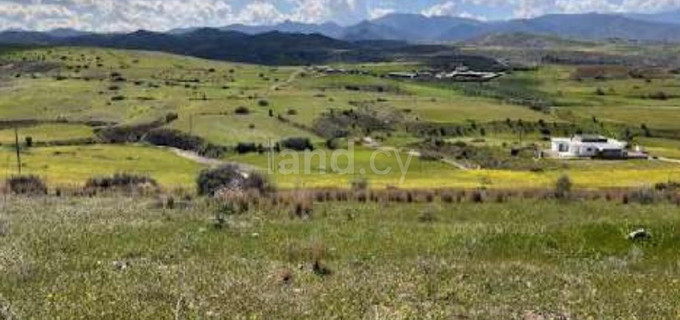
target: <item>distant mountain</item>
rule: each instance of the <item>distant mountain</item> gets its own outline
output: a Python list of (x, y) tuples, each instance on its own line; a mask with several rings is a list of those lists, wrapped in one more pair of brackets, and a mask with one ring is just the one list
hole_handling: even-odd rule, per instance
[[(521, 19), (505, 21), (485, 22), (470, 19), (437, 17), (427, 17), (416, 15), (390, 15), (368, 22), (375, 26), (372, 30), (380, 30), (380, 26), (391, 31), (380, 38), (381, 34), (377, 32), (364, 33), (363, 38), (400, 40), (426, 42), (454, 42), (475, 39), (486, 35), (516, 33), (555, 36), (572, 39), (593, 40), (602, 40), (614, 38), (647, 41), (680, 41), (680, 25), (639, 20), (618, 15), (598, 14), (553, 14), (530, 19)], [(345, 39), (353, 39), (346, 35)]]
[(54, 29), (47, 32), (45, 33), (53, 37), (66, 38), (71, 37), (75, 37), (87, 35), (92, 33), (77, 30), (68, 28), (56, 28), (58, 29)]
[(625, 16), (632, 19), (641, 20), (651, 22), (663, 23), (674, 24), (680, 24), (680, 10), (673, 11), (663, 12), (652, 14), (626, 14)]
[[(35, 45), (74, 45), (156, 50), (216, 59), (269, 64), (294, 63), (315, 63), (339, 55), (353, 59), (370, 59), (384, 55), (380, 50), (394, 51), (398, 48), (405, 49), (403, 41), (418, 44), (448, 43), (474, 40), (499, 43), (511, 46), (521, 43), (530, 46), (543, 46), (556, 41), (556, 37), (572, 40), (608, 40), (613, 39), (658, 42), (680, 42), (680, 24), (657, 22), (651, 20), (672, 21), (679, 12), (631, 17), (611, 14), (556, 14), (527, 19), (487, 22), (455, 17), (428, 17), (417, 14), (392, 14), (344, 28), (334, 23), (308, 24), (288, 21), (270, 26), (233, 25), (220, 28), (198, 28), (176, 29), (165, 33), (142, 31), (126, 34), (94, 34), (68, 29), (58, 29), (47, 32), (39, 32), (16, 30), (0, 32), (0, 43)], [(410, 47), (409, 50), (437, 50), (437, 47)], [(527, 35), (550, 37), (554, 39), (536, 37), (528, 39)], [(507, 35), (504, 39), (498, 35)]]
[(286, 21), (279, 24), (268, 26), (255, 26), (236, 24), (221, 28), (223, 30), (236, 31), (248, 34), (256, 34), (275, 31), (289, 33), (314, 34), (320, 34), (334, 38), (340, 38), (345, 30), (340, 26), (334, 23), (311, 24)]
[[(417, 43), (454, 42), (476, 39), (486, 35), (519, 33), (526, 34), (554, 36), (573, 39), (592, 40), (602, 40), (614, 38), (630, 40), (653, 41), (680, 41), (680, 24), (675, 24), (640, 20), (619, 15), (599, 14), (553, 14), (530, 19), (521, 19), (505, 21), (484, 22), (470, 19), (451, 17), (428, 17), (416, 14), (392, 14), (370, 21), (365, 21), (357, 25), (346, 28), (342, 39), (353, 41), (358, 40), (378, 39), (387, 40), (399, 40)], [(665, 17), (671, 20), (672, 14), (668, 13)]]
[(342, 39), (350, 41), (375, 40), (388, 40), (407, 41), (407, 37), (398, 30), (391, 27), (382, 25), (367, 21), (364, 21), (356, 25), (345, 28)]
[(680, 25), (675, 25), (636, 20), (616, 15), (598, 14), (592, 13), (590, 14), (562, 14), (548, 15), (532, 19), (514, 20), (490, 26), (490, 31), (497, 32), (519, 32), (531, 34), (550, 35), (576, 39), (601, 40), (615, 38), (648, 41), (680, 41)]
[(418, 14), (390, 14), (371, 21), (372, 24), (387, 27), (401, 35), (400, 40), (415, 42), (432, 42), (441, 41), (443, 36), (446, 32), (454, 29), (458, 29), (462, 30), (478, 28), (484, 25), (484, 23), (476, 20), (464, 18), (444, 16), (438, 16), (428, 17)]

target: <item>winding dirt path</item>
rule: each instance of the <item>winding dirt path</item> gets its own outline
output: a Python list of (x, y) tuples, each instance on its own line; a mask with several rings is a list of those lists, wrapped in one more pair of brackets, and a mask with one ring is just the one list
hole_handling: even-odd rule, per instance
[(246, 172), (255, 171), (259, 169), (254, 166), (236, 162), (223, 161), (218, 159), (204, 157), (192, 151), (188, 151), (175, 148), (165, 148), (171, 151), (176, 155), (194, 162), (200, 164), (212, 167), (217, 167), (223, 165), (234, 165), (240, 168), (241, 171)]

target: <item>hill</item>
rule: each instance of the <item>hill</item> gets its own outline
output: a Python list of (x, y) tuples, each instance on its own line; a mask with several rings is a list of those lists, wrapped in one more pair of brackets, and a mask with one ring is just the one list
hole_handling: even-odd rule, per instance
[(648, 21), (653, 22), (675, 24), (680, 24), (680, 10), (676, 10), (674, 11), (662, 12), (658, 13), (648, 14), (628, 14), (624, 16), (634, 19)]
[[(45, 33), (15, 31), (0, 33), (0, 43), (32, 45), (85, 46), (159, 51), (212, 59), (272, 65), (322, 63), (332, 60), (337, 60), (339, 55), (358, 61), (368, 61), (377, 60), (388, 53), (379, 51), (381, 42), (373, 42), (371, 49), (360, 43), (352, 43), (331, 38), (318, 34), (302, 34), (284, 33), (276, 31), (252, 35), (234, 31), (225, 31), (207, 28), (201, 28), (189, 32), (176, 34), (151, 32), (142, 30), (126, 34), (91, 34), (73, 37), (58, 37)], [(385, 43), (394, 47), (394, 43)]]

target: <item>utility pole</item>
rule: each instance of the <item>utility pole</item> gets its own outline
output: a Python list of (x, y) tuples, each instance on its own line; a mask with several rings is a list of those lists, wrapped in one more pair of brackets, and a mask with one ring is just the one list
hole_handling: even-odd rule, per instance
[(18, 174), (21, 175), (21, 161), (20, 150), (18, 134), (18, 127), (15, 126), (15, 145), (17, 162), (17, 166)]

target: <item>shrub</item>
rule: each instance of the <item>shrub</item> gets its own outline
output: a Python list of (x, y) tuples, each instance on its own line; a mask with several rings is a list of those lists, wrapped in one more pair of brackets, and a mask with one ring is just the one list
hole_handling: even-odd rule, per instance
[(6, 185), (12, 193), (16, 194), (29, 195), (42, 195), (47, 194), (47, 188), (43, 180), (39, 177), (32, 175), (27, 175), (25, 176), (13, 176), (6, 180)]
[(94, 177), (87, 180), (85, 184), (85, 189), (106, 190), (113, 190), (111, 189), (131, 191), (143, 189), (150, 187), (156, 188), (159, 184), (153, 179), (146, 176), (124, 173), (117, 173), (109, 177)]
[(351, 181), (351, 189), (354, 191), (364, 191), (368, 189), (369, 183), (367, 179), (362, 177), (358, 177), (360, 178), (356, 178)]
[(26, 138), (25, 136), (25, 143), (26, 147), (30, 147), (29, 148), (33, 146), (33, 138), (31, 136), (27, 136)]
[(143, 140), (154, 145), (174, 147), (182, 150), (193, 151), (202, 156), (217, 158), (221, 157), (226, 152), (226, 148), (207, 142), (202, 137), (193, 136), (177, 130), (161, 128), (149, 131), (144, 137)]
[(258, 104), (261, 107), (265, 107), (269, 106), (269, 102), (266, 100), (260, 100), (259, 99)]
[(660, 100), (667, 100), (670, 98), (669, 95), (662, 91), (658, 91), (658, 92), (650, 94), (648, 96), (649, 99)]
[(563, 175), (557, 180), (555, 188), (555, 197), (562, 199), (568, 197), (568, 196), (572, 189), (573, 184), (569, 176), (565, 175)]
[(242, 106), (240, 106), (235, 109), (235, 113), (241, 115), (246, 115), (250, 114), (250, 110), (246, 107)]
[(241, 191), (252, 190), (257, 190), (263, 193), (271, 191), (273, 188), (266, 177), (260, 174), (253, 172), (244, 172), (239, 166), (231, 164), (220, 166), (221, 167), (202, 170), (197, 178), (198, 194), (213, 196), (217, 192), (224, 189)]
[(144, 135), (146, 133), (153, 129), (164, 125), (165, 123), (164, 119), (160, 119), (153, 122), (131, 125), (112, 126), (96, 130), (96, 134), (102, 142), (113, 143), (136, 142), (140, 141)]
[(314, 148), (309, 138), (295, 137), (297, 138), (290, 138), (280, 141), (280, 146), (285, 149), (289, 149), (297, 151), (314, 150)]
[(255, 143), (247, 143), (239, 142), (236, 147), (236, 151), (240, 154), (255, 152), (257, 151), (257, 148)]
[(178, 114), (174, 112), (167, 113), (165, 119), (166, 123), (170, 123), (178, 119), (179, 117), (179, 115)]
[(298, 114), (297, 110), (293, 109), (288, 109), (287, 112), (288, 115), (296, 115)]

